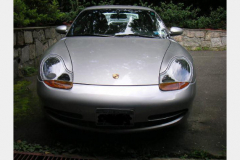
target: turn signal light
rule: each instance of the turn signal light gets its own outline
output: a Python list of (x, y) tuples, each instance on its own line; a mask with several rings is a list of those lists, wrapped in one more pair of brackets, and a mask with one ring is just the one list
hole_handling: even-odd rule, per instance
[(187, 86), (188, 86), (189, 82), (172, 82), (168, 83), (161, 83), (159, 86), (160, 89), (164, 91), (177, 90), (184, 88)]
[(73, 85), (73, 84), (74, 83), (65, 81), (53, 80), (44, 80), (44, 83), (51, 87), (55, 88), (66, 89), (71, 89)]

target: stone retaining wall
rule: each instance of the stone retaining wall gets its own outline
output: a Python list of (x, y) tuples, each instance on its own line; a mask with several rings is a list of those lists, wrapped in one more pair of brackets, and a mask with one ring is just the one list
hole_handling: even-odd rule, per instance
[[(55, 31), (55, 27), (33, 27), (31, 28), (15, 28), (14, 31), (14, 78), (23, 76), (23, 68), (28, 67), (33, 67), (38, 68), (40, 56), (52, 45), (65, 36), (60, 34)], [(226, 31), (202, 30), (188, 29), (184, 29), (183, 34), (179, 36), (175, 36), (174, 39), (180, 43), (181, 45), (190, 50), (202, 50), (200, 49), (209, 50), (217, 50), (226, 48)]]
[(206, 30), (188, 29), (184, 29), (184, 30), (183, 34), (179, 36), (175, 36), (174, 39), (187, 49), (190, 50), (202, 50), (200, 49), (207, 50), (221, 50), (226, 49), (226, 31), (220, 30)]
[(39, 60), (42, 54), (52, 45), (65, 36), (60, 34), (55, 31), (55, 27), (33, 27), (31, 28), (15, 28), (14, 31), (14, 78), (23, 76), (23, 68), (28, 67), (33, 67), (37, 68), (39, 64)]

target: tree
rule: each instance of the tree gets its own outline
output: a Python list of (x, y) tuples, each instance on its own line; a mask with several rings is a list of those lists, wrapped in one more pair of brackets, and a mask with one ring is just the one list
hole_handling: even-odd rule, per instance
[(17, 26), (37, 25), (48, 25), (55, 24), (57, 20), (61, 20), (61, 18), (63, 18), (65, 14), (61, 12), (60, 13), (58, 1), (56, 0), (14, 0), (14, 25)]

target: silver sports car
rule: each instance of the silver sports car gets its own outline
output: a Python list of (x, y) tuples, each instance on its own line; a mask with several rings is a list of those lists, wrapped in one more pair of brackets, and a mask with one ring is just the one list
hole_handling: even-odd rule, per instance
[(176, 124), (184, 120), (189, 113), (196, 90), (196, 75), (193, 64), (193, 60), (189, 53), (180, 45), (170, 37), (182, 34), (183, 30), (177, 27), (173, 27), (168, 30), (158, 14), (150, 8), (134, 6), (95, 6), (84, 9), (77, 17), (72, 24), (70, 28), (66, 26), (60, 26), (56, 28), (57, 32), (66, 34), (66, 37), (60, 40), (46, 51), (40, 62), (40, 64), (37, 87), (38, 87), (38, 94), (48, 117), (53, 120), (68, 126), (94, 131), (119, 132), (139, 131), (155, 129)]

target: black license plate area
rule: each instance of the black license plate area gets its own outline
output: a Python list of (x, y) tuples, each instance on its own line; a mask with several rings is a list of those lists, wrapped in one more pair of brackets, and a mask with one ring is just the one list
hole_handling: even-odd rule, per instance
[(134, 125), (134, 111), (130, 109), (108, 109), (100, 108), (102, 109), (97, 109), (96, 114), (97, 115), (96, 120), (96, 125), (99, 126), (130, 126)]

